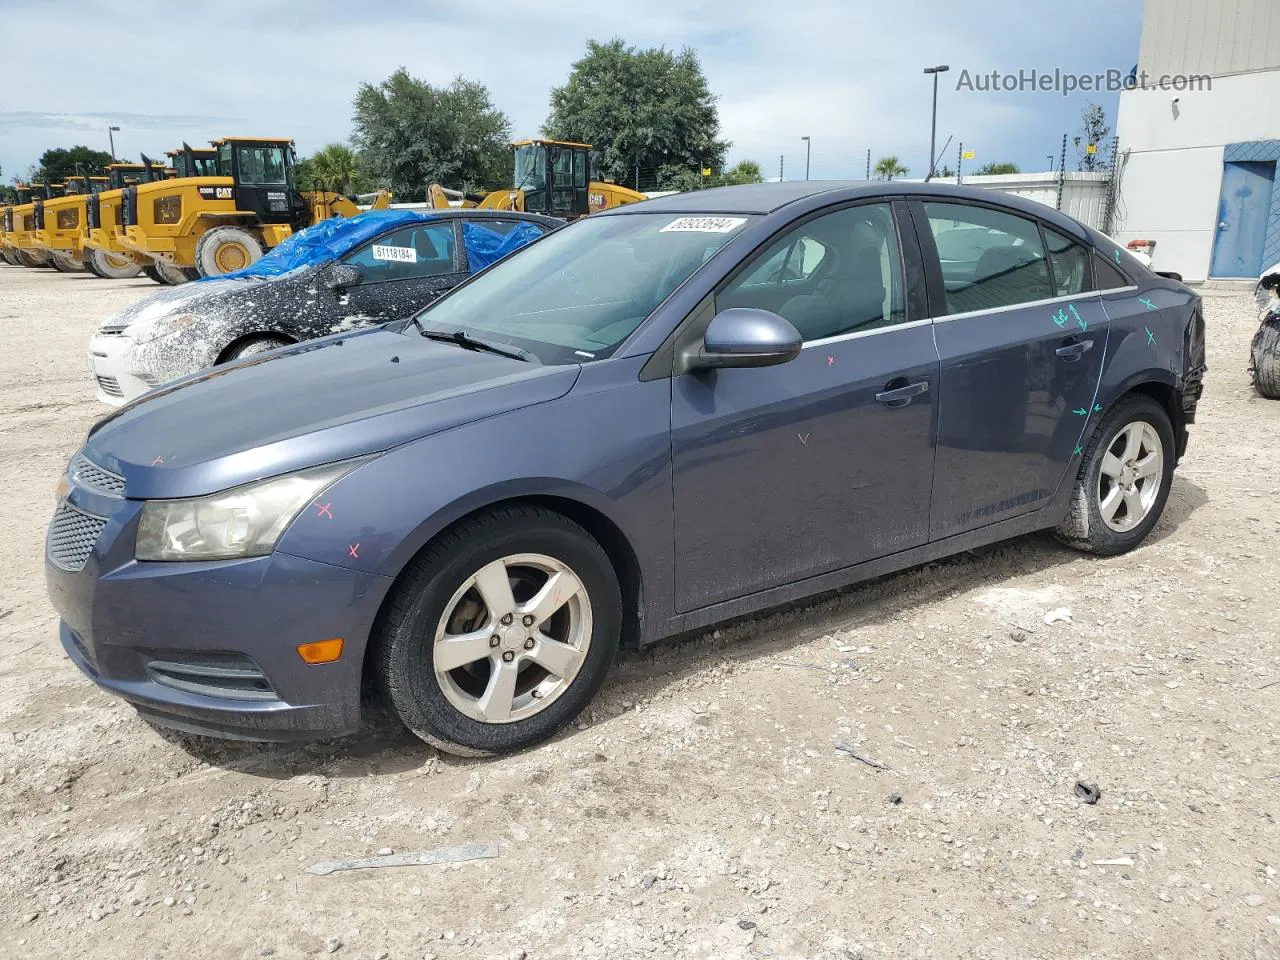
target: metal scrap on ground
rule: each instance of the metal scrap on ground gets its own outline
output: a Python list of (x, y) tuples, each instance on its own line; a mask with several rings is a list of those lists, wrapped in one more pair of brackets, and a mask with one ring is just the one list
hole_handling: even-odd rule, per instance
[(857, 760), (876, 769), (899, 773), (896, 769), (886, 764), (874, 759), (861, 754), (848, 744), (843, 742), (836, 742), (835, 749), (840, 752), (844, 753)]
[(459, 846), (412, 853), (396, 854), (359, 859), (323, 861), (308, 868), (307, 872), (321, 876), (343, 871), (388, 867), (427, 865), (483, 859), (497, 858), (500, 852), (497, 843), (474, 843)]

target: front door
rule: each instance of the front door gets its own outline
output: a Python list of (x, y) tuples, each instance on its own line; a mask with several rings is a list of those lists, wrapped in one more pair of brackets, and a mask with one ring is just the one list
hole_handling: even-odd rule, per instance
[(1258, 277), (1263, 266), (1261, 262), (1269, 217), (1276, 164), (1272, 162), (1225, 162), (1211, 273), (1213, 277), (1240, 277), (1254, 279)]
[(1106, 345), (1109, 320), (1094, 289), (1091, 256), (1086, 246), (1032, 220), (983, 206), (948, 202), (914, 204), (933, 277), (934, 328), (941, 364), (937, 453), (935, 460), (930, 535), (934, 541), (1043, 507), (1080, 455), (1079, 442), (1089, 418), (1097, 416), (1095, 401)]
[(362, 282), (337, 294), (337, 307), (341, 319), (377, 323), (406, 318), (431, 302), (465, 278), (459, 261), (454, 220), (417, 223), (399, 228), (372, 240), (348, 255), (344, 262), (360, 267), (363, 277)]
[(816, 216), (789, 230), (762, 251), (715, 296), (715, 308), (756, 307), (777, 312), (797, 326), (806, 345), (792, 362), (765, 368), (704, 371), (681, 375), (673, 381), (671, 423), (674, 472), (677, 608), (685, 612), (918, 546), (927, 540), (938, 366), (929, 320), (907, 315), (904, 305), (902, 252), (890, 204), (871, 202)]

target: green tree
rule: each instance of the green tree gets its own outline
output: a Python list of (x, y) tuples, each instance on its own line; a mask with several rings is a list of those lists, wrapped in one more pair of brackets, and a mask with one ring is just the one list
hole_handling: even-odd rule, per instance
[(551, 91), (551, 113), (542, 130), (551, 138), (590, 143), (598, 152), (600, 171), (605, 178), (626, 184), (633, 183), (639, 170), (648, 178), (655, 172), (659, 187), (672, 190), (689, 183), (689, 174), (701, 180), (701, 168), (722, 166), (729, 143), (720, 139), (718, 111), (695, 52), (687, 47), (677, 54), (665, 48), (637, 50), (616, 38), (605, 44), (589, 41), (586, 56), (573, 64), (567, 83)]
[(888, 156), (878, 160), (874, 166), (873, 171), (877, 179), (891, 180), (896, 176), (904, 176), (909, 172), (908, 168), (904, 167), (896, 156)]
[(323, 189), (344, 194), (352, 193), (359, 188), (359, 159), (355, 151), (346, 144), (335, 142), (326, 145), (314, 154), (299, 163), (298, 183), (301, 189), (310, 190), (318, 181)]
[(1009, 162), (995, 162), (993, 161), (986, 164), (974, 172), (974, 175), (996, 175), (1015, 174), (1020, 173), (1020, 169), (1015, 163)]
[(510, 125), (506, 115), (495, 108), (484, 85), (458, 77), (447, 87), (435, 87), (411, 76), (403, 66), (379, 85), (361, 84), (354, 101), (354, 144), (360, 152), (358, 169), (372, 184), (390, 188), (399, 200), (424, 199), (428, 185), (434, 181), (458, 189), (494, 188), (511, 184)]
[(732, 185), (764, 182), (759, 164), (752, 160), (744, 159), (722, 174), (718, 181), (718, 185)]
[(50, 148), (43, 153), (32, 173), (33, 180), (53, 182), (63, 181), (69, 176), (74, 176), (82, 171), (88, 175), (100, 175), (104, 166), (112, 162), (111, 156), (108, 152), (92, 149), (81, 144), (70, 148)]
[[(1077, 167), (1079, 171), (1096, 172), (1104, 170), (1108, 162), (1103, 152), (1111, 132), (1111, 127), (1107, 122), (1104, 109), (1099, 105), (1090, 103), (1082, 112), (1082, 132), (1072, 138), (1077, 152)], [(1089, 152), (1089, 147), (1093, 147), (1094, 152)]]

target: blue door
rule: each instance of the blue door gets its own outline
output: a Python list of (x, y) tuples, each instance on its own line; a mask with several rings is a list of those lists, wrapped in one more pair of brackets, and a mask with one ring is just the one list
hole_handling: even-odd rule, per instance
[(1269, 217), (1275, 169), (1275, 162), (1225, 162), (1211, 273), (1215, 277), (1257, 278), (1262, 268), (1261, 260)]
[(934, 307), (934, 329), (940, 358), (939, 415), (931, 512), (931, 539), (938, 540), (1043, 508), (1078, 458), (1078, 445), (1086, 422), (1092, 415), (1106, 347), (1108, 320), (1097, 293), (1091, 292), (1090, 251), (1078, 242), (1032, 220), (980, 206), (950, 202), (925, 202), (918, 207), (937, 250), (931, 265), (942, 289), (942, 305)]
[(800, 355), (791, 362), (767, 368), (700, 371), (677, 376), (672, 385), (671, 435), (674, 473), (677, 609), (685, 612), (918, 546), (927, 540), (932, 469), (938, 362), (930, 321), (905, 313), (902, 256), (890, 203), (855, 205), (802, 222), (769, 245), (715, 297), (715, 310), (749, 306), (775, 311), (793, 323), (806, 340)]

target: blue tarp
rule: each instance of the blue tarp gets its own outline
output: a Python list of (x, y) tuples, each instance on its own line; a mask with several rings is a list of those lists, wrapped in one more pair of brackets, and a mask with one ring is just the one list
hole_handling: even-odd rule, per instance
[[(318, 265), (336, 260), (368, 240), (396, 227), (439, 219), (430, 214), (411, 210), (375, 210), (362, 213), (355, 217), (328, 219), (292, 235), (249, 267), (220, 276), (200, 279), (265, 278), (280, 276), (303, 267)], [(473, 221), (463, 221), (463, 239), (471, 272), (477, 272), (541, 236), (545, 230), (527, 221), (520, 221), (505, 235)]]
[(498, 260), (541, 236), (546, 230), (526, 221), (518, 222), (507, 234), (501, 234), (474, 221), (465, 221), (463, 225), (463, 237), (471, 272), (478, 272)]
[(436, 219), (429, 215), (410, 210), (371, 210), (350, 218), (330, 218), (290, 236), (249, 267), (217, 277), (209, 277), (201, 279), (258, 278), (279, 276), (302, 267), (316, 265), (336, 260), (358, 245), (394, 227)]

